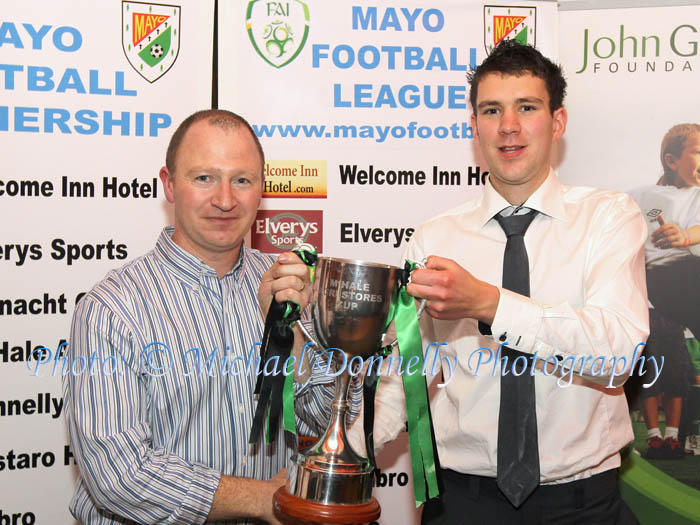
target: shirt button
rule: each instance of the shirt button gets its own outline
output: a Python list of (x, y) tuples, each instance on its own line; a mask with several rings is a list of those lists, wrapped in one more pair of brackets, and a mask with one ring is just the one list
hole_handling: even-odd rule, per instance
[(239, 413), (242, 414), (245, 412), (245, 408), (244, 407), (242, 404), (239, 404), (238, 409)]

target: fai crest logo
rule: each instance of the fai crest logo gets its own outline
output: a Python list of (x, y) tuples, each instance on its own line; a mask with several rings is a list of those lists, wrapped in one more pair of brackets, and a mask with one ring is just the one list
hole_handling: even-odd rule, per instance
[(506, 6), (484, 5), (484, 41), (487, 54), (503, 40), (515, 40), (520, 43), (535, 45), (536, 27), (536, 7), (514, 6)]
[(300, 0), (293, 0), (278, 2), (252, 0), (248, 3), (246, 17), (246, 27), (251, 42), (255, 50), (266, 62), (275, 67), (280, 68), (290, 63), (299, 55), (307, 40), (309, 29), (309, 10), (307, 4)]
[(180, 30), (180, 6), (157, 4), (122, 0), (122, 40), (124, 52), (129, 62), (136, 71), (149, 82), (153, 83), (167, 72), (172, 66), (176, 60), (179, 52)]

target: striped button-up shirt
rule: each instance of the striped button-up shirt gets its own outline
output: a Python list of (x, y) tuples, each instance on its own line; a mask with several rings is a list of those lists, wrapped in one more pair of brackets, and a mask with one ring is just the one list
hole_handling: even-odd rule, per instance
[[(109, 274), (80, 301), (74, 313), (68, 359), (73, 371), (65, 376), (64, 391), (70, 440), (81, 474), (69, 510), (83, 523), (204, 523), (222, 474), (267, 480), (285, 466), (294, 444), (285, 439), (281, 429), (273, 446), (250, 447), (247, 442), (254, 411), (255, 361), (264, 324), (256, 298), (262, 274), (269, 268), (275, 258), (243, 247), (236, 266), (219, 280), (215, 271), (171, 241), (172, 229), (165, 228), (153, 250)], [(296, 394), (303, 397), (306, 410), (323, 415), (330, 403), (328, 389), (308, 387), (329, 380), (316, 373)]]

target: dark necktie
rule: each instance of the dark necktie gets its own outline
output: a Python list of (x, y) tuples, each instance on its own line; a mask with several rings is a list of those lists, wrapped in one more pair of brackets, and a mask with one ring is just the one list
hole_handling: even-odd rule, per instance
[[(512, 375), (512, 361), (519, 355), (530, 356), (504, 346), (501, 349), (501, 355), (508, 357), (508, 375), (501, 374), (501, 386), (498, 431), (497, 466), (497, 483), (502, 492), (515, 507), (519, 507), (538, 485), (540, 476), (536, 415), (535, 408), (535, 391), (534, 378), (527, 371), (519, 376)], [(526, 296), (530, 295), (528, 255), (524, 243), (524, 233), (538, 212), (532, 209), (529, 213), (504, 217), (499, 215), (495, 217), (507, 236), (507, 240), (504, 255), (502, 284), (504, 288)]]

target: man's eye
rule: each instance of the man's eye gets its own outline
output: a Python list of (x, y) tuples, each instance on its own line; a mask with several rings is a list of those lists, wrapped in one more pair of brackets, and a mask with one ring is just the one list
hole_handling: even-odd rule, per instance
[(245, 177), (240, 177), (234, 181), (236, 182), (234, 183), (241, 185), (246, 185), (251, 183), (250, 179)]
[(488, 115), (494, 115), (498, 113), (498, 112), (497, 108), (486, 108), (485, 110), (484, 108), (483, 114)]
[(522, 111), (527, 112), (536, 110), (536, 107), (532, 105), (525, 105), (521, 107)]
[(209, 182), (211, 179), (212, 178), (208, 175), (200, 175), (195, 177), (195, 181), (200, 182)]

